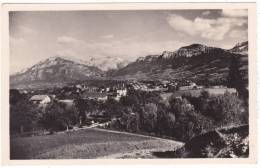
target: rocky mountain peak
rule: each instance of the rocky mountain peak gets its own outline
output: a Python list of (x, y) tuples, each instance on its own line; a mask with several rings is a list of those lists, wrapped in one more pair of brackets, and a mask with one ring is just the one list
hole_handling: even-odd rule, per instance
[(236, 47), (247, 46), (248, 46), (248, 41), (244, 41), (246, 42), (240, 42), (236, 44), (234, 48)]
[(13, 85), (25, 85), (28, 83), (46, 83), (69, 82), (77, 80), (83, 80), (89, 78), (93, 78), (102, 76), (103, 72), (98, 68), (93, 66), (89, 66), (83, 63), (80, 63), (64, 57), (59, 56), (55, 56), (46, 59), (36, 64), (22, 72), (15, 74), (10, 77), (11, 83)]
[(190, 57), (195, 56), (200, 54), (209, 52), (210, 49), (211, 48), (201, 44), (193, 44), (191, 45), (182, 47), (179, 49), (173, 52), (171, 51), (164, 51), (162, 54), (162, 58), (169, 59), (169, 58), (182, 57)]
[(204, 46), (206, 45), (198, 44), (191, 44), (193, 45), (185, 46), (183, 47), (178, 50), (178, 55), (181, 56), (190, 57), (198, 55), (205, 53), (208, 53), (210, 51), (210, 47)]
[(175, 56), (176, 56), (176, 51), (174, 52), (168, 51), (164, 51), (162, 54), (162, 58), (169, 59), (167, 58), (171, 58)]
[(246, 42), (241, 42), (236, 44), (232, 49), (228, 50), (229, 51), (233, 53), (237, 53), (245, 55), (249, 54), (248, 53), (248, 41), (244, 41)]
[(149, 55), (145, 57), (141, 57), (137, 58), (136, 62), (145, 62), (150, 63), (148, 62), (156, 61), (160, 55)]

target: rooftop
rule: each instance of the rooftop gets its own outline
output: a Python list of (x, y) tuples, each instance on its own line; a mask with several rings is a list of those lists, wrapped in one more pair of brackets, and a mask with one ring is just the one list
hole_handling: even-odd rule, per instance
[(36, 101), (40, 101), (46, 99), (44, 98), (49, 98), (49, 96), (47, 95), (35, 95), (31, 97), (30, 100)]

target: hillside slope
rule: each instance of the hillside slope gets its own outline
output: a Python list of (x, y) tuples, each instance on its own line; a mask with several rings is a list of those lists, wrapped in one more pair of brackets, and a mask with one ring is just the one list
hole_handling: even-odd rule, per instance
[(182, 47), (174, 52), (165, 51), (160, 55), (149, 55), (145, 57), (139, 57), (136, 61), (129, 64), (125, 67), (114, 72), (113, 72), (112, 76), (116, 78), (123, 79), (154, 79), (175, 80), (188, 79), (199, 83), (204, 81), (211, 83), (217, 83), (215, 82), (223, 83), (226, 78), (227, 77), (231, 59), (233, 56), (240, 60), (240, 68), (243, 73), (243, 76), (246, 82), (247, 81), (248, 75), (248, 56), (246, 53), (248, 43), (244, 42), (242, 46), (238, 45), (230, 50), (225, 50), (220, 48), (210, 47), (204, 45), (198, 44), (193, 44), (189, 46)]

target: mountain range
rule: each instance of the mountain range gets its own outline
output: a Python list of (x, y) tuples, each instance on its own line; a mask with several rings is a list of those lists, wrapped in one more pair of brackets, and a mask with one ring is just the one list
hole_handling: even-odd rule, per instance
[(198, 83), (221, 84), (226, 80), (228, 74), (231, 58), (234, 56), (239, 60), (240, 64), (240, 69), (243, 74), (244, 80), (247, 81), (248, 75), (248, 42), (242, 42), (244, 43), (239, 43), (231, 49), (227, 50), (219, 48), (213, 47), (209, 47), (204, 45), (198, 44), (194, 44), (187, 46), (182, 47), (174, 52), (169, 51), (165, 51), (159, 55), (151, 55), (144, 57), (139, 58), (135, 61), (122, 68), (111, 73), (112, 76), (119, 79), (132, 79), (154, 80), (159, 79), (170, 80), (184, 80), (188, 79)]
[(238, 43), (232, 48), (228, 50), (199, 44), (194, 44), (182, 47), (175, 51), (165, 51), (161, 54), (155, 55), (149, 55), (144, 57), (140, 57), (136, 60), (125, 65), (116, 65), (117, 69), (106, 71), (101, 69), (89, 62), (79, 61), (58, 56), (49, 58), (25, 70), (10, 76), (11, 88), (27, 88), (47, 86), (61, 86), (68, 82), (73, 82), (79, 80), (83, 80), (100, 78), (104, 79), (105, 78), (123, 80), (135, 79), (138, 80), (184, 80), (188, 79), (195, 82), (203, 83), (223, 84), (228, 74), (231, 58), (236, 57), (240, 62), (240, 69), (246, 82), (248, 79), (248, 42), (241, 42), (243, 43)]

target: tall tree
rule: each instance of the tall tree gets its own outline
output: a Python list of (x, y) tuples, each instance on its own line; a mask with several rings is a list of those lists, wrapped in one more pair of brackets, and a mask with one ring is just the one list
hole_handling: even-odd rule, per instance
[(76, 99), (75, 102), (74, 102), (77, 109), (79, 112), (78, 114), (79, 122), (80, 127), (82, 124), (86, 119), (86, 113), (85, 113), (87, 106), (88, 108), (87, 102), (83, 99)]
[(244, 97), (246, 96), (246, 89), (241, 72), (239, 68), (240, 66), (239, 57), (237, 56), (232, 56), (229, 68), (229, 73), (227, 79), (227, 86), (233, 88), (237, 89), (239, 96)]
[(22, 133), (25, 131), (30, 131), (34, 129), (37, 125), (37, 122), (40, 116), (40, 114), (37, 106), (30, 102), (25, 94), (20, 94), (19, 91), (15, 90), (10, 90), (10, 130), (11, 134), (18, 133)]
[(155, 130), (157, 122), (157, 109), (158, 111), (156, 104), (152, 103), (147, 103), (149, 104), (145, 104), (142, 116), (143, 124), (142, 128), (143, 127), (145, 131), (151, 132)]

